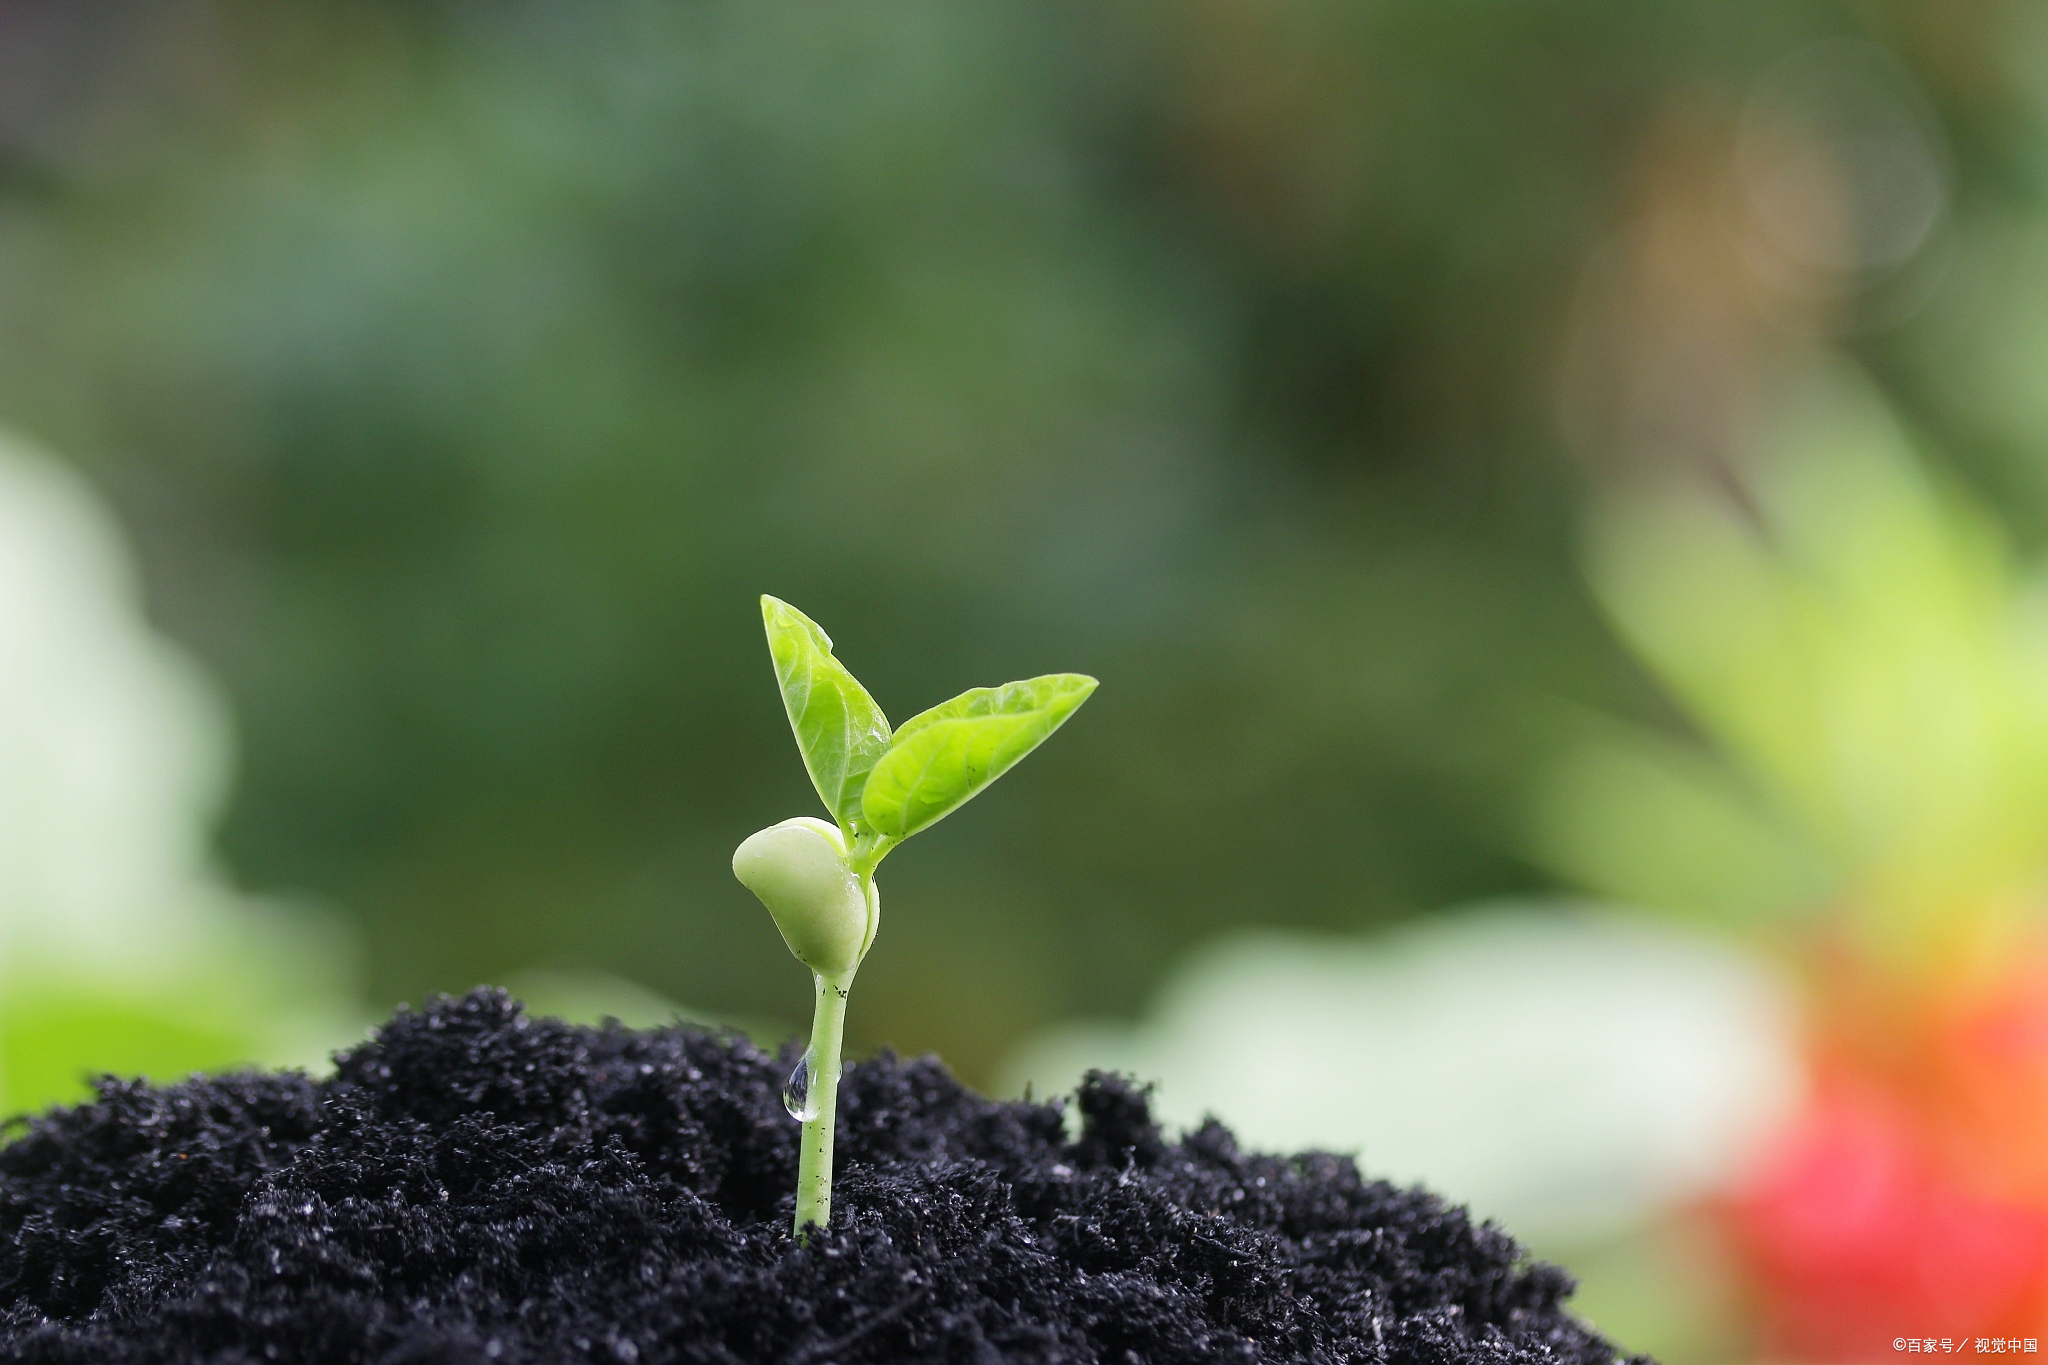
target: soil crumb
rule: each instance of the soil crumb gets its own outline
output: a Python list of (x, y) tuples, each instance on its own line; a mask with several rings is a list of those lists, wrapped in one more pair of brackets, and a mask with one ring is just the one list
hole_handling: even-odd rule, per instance
[(1427, 1193), (1362, 1179), (1349, 1157), (1248, 1155), (1214, 1122), (1172, 1143), (1150, 1119), (1144, 1090), (1098, 1074), (1078, 1094), (1082, 1136), (1070, 1142), (1057, 1105), (988, 1102), (954, 1081), (937, 1061), (882, 1058), (848, 1067), (842, 1087), (833, 1226), (800, 1248), (789, 1237), (798, 1130), (779, 1100), (789, 1063), (728, 1032), (579, 1027), (530, 1016), (501, 991), (481, 991), (398, 1014), (323, 1082), (295, 1074), (232, 1074), (165, 1087), (103, 1079), (96, 1101), (33, 1119), (0, 1155), (0, 1360), (30, 1362), (382, 1365), (953, 1363), (1375, 1362), (1608, 1365), (1621, 1354), (1564, 1310), (1571, 1280)]

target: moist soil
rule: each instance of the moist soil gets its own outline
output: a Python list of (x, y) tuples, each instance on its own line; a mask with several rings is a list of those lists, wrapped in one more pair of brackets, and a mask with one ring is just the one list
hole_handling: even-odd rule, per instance
[(991, 1103), (958, 1084), (936, 1061), (881, 1058), (847, 1067), (841, 1090), (833, 1223), (799, 1247), (789, 1235), (798, 1130), (779, 1099), (789, 1063), (726, 1031), (594, 1029), (529, 1017), (502, 992), (482, 991), (399, 1014), (319, 1082), (298, 1074), (233, 1074), (165, 1087), (103, 1079), (96, 1101), (35, 1118), (0, 1154), (0, 1361), (493, 1365), (556, 1362), (854, 1365), (864, 1362), (1376, 1362), (1609, 1365), (1621, 1354), (1564, 1310), (1571, 1280), (1429, 1194), (1362, 1178), (1347, 1156), (1248, 1154), (1215, 1122), (1170, 1143), (1150, 1117), (1144, 1090), (1098, 1074), (1077, 1093), (1081, 1136), (1070, 1141), (1060, 1104)]

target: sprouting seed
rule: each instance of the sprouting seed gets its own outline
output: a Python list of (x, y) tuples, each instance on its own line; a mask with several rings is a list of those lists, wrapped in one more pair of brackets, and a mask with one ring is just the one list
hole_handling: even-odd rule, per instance
[(1061, 673), (966, 692), (910, 719), (893, 731), (879, 706), (833, 654), (830, 637), (802, 613), (773, 597), (762, 597), (770, 655), (800, 753), (831, 820), (800, 816), (759, 831), (740, 845), (732, 860), (735, 874), (767, 907), (791, 952), (813, 972), (816, 993), (810, 1046), (785, 1090), (785, 1105), (803, 1122), (795, 1213), (796, 1238), (829, 1220), (833, 1134), (845, 1005), (853, 976), (874, 941), (880, 908), (874, 869), (890, 850), (967, 802), (1056, 730), (1094, 692), (1095, 678)]

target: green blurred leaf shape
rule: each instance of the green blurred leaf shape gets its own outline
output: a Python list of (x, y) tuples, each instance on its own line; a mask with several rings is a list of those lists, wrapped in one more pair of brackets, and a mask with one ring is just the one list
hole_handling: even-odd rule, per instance
[(263, 1042), (249, 1023), (196, 1002), (144, 992), (125, 992), (107, 984), (82, 982), (9, 994), (0, 1012), (0, 1114), (36, 1113), (55, 1103), (76, 1103), (90, 1098), (89, 1080), (96, 1075), (140, 1076), (165, 1085), (199, 1072), (225, 1070), (262, 1061)]
[(788, 716), (810, 778), (832, 817), (848, 832), (859, 832), (863, 791), (871, 770), (891, 745), (891, 730), (883, 711), (850, 672), (833, 657), (830, 637), (799, 610), (766, 594), (761, 600), (767, 639)]
[(1080, 674), (1054, 674), (966, 692), (906, 721), (868, 778), (862, 802), (867, 822), (879, 833), (900, 841), (934, 823), (969, 800), (1051, 735), (1095, 691), (1097, 680)]
[[(1773, 422), (1741, 470), (1746, 506), (1677, 488), (1616, 500), (1595, 523), (1587, 564), (1593, 587), (1622, 637), (1681, 702), (1741, 785), (1759, 795), (1788, 838), (1836, 869), (1835, 896), (1855, 909), (1859, 929), (1904, 961), (1951, 933), (1958, 906), (2004, 904), (2036, 877), (2048, 850), (2048, 642), (2002, 530), (1986, 511), (1933, 475), (1869, 384), (1837, 375)], [(1606, 811), (1666, 805), (1642, 779), (1624, 800), (1619, 766), (1606, 762)]]

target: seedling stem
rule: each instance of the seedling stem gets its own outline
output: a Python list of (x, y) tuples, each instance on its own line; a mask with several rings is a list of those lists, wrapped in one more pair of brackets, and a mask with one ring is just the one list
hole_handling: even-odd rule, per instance
[(809, 1094), (815, 1105), (815, 1115), (803, 1123), (796, 1198), (795, 1234), (802, 1241), (809, 1227), (829, 1224), (837, 1091), (841, 1066), (842, 1033), (847, 999), (853, 973), (837, 977), (814, 974), (816, 993), (810, 1048), (807, 1057), (811, 1070)]

